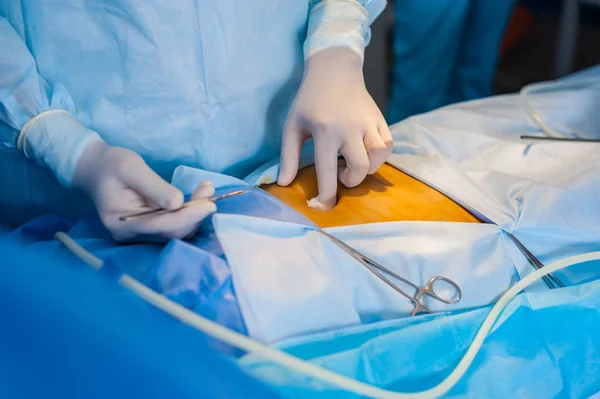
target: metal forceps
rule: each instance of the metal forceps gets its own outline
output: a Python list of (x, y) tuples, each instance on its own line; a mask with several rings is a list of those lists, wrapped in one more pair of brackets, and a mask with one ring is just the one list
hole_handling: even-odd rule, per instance
[(526, 135), (522, 135), (520, 139), (527, 140), (535, 140), (548, 141), (571, 142), (578, 142), (599, 143), (600, 139), (584, 138), (559, 137), (539, 136)]
[[(509, 238), (514, 242), (519, 249), (533, 266), (537, 269), (545, 268), (544, 264), (527, 249), (512, 233), (508, 233)], [(559, 288), (564, 288), (565, 286), (552, 272), (543, 277), (543, 279), (550, 289)]]
[[(357, 251), (340, 240), (320, 229), (318, 231), (329, 239), (340, 248), (350, 255), (380, 279), (401, 295), (408, 299), (413, 303), (414, 307), (410, 315), (413, 316), (423, 313), (432, 314), (431, 310), (421, 303), (421, 299), (426, 295), (447, 304), (454, 304), (460, 301), (462, 294), (460, 287), (455, 281), (443, 276), (433, 276), (422, 288), (396, 273)], [(450, 284), (456, 291), (454, 299), (447, 299), (440, 296), (434, 291), (433, 284), (437, 281), (444, 281)], [(408, 294), (383, 275), (383, 272), (397, 279), (414, 288), (416, 292), (414, 296)]]

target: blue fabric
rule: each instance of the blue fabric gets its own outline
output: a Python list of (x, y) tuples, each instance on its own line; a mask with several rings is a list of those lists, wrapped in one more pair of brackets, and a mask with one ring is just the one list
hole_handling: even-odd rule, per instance
[[(303, 53), (310, 7), (317, 8), (322, 1), (303, 0), (286, 3), (276, 0), (254, 2), (193, 0), (182, 5), (156, 1), (133, 3), (110, 0), (99, 4), (93, 0), (62, 0), (41, 3), (31, 0), (0, 2), (0, 170), (0, 224), (20, 225), (45, 211), (79, 219), (89, 208), (89, 203), (61, 188), (51, 174), (15, 150), (20, 130), (35, 116), (49, 110), (66, 110), (87, 129), (74, 129), (72, 123), (58, 123), (53, 120), (31, 130), (44, 144), (34, 159), (52, 169), (63, 184), (68, 184), (81, 149), (96, 131), (108, 144), (130, 149), (141, 155), (154, 170), (169, 181), (176, 166), (183, 165), (243, 177), (280, 153), (281, 133), (286, 116), (302, 79), (304, 62)], [(340, 21), (345, 19), (345, 8), (371, 11), (370, 15), (361, 13), (360, 30), (368, 41), (368, 25), (383, 8), (386, 0), (359, 0), (355, 4), (340, 0)], [(335, 33), (321, 38), (323, 47), (341, 45)], [(326, 23), (336, 23), (336, 15), (331, 15)], [(354, 32), (360, 28), (349, 23), (348, 29)]]
[[(0, 266), (0, 308), (0, 398), (168, 398), (274, 398), (279, 396), (242, 372), (237, 366), (209, 347), (204, 335), (167, 317), (111, 281), (103, 278), (54, 243), (43, 243), (25, 248), (1, 238), (0, 247), (2, 258)], [(29, 241), (48, 240), (55, 229), (69, 229), (69, 224), (48, 218), (21, 229), (22, 239)]]
[[(235, 178), (181, 167), (175, 171), (173, 183), (188, 194), (205, 178), (214, 181), (219, 193), (244, 187), (252, 192), (220, 202), (215, 230), (209, 220), (192, 242), (171, 241), (168, 245), (115, 245), (95, 217), (73, 223), (51, 216), (38, 219), (0, 239), (0, 304), (0, 320), (6, 321), (0, 329), (1, 397), (45, 396), (35, 389), (54, 389), (59, 397), (86, 396), (87, 388), (109, 397), (112, 390), (151, 389), (136, 383), (160, 378), (152, 392), (159, 396), (169, 389), (194, 390), (202, 382), (198, 369), (187, 370), (189, 356), (180, 361), (173, 357), (200, 355), (203, 341), (235, 359), (242, 353), (191, 331), (118, 288), (115, 280), (123, 270), (186, 307), (242, 333), (252, 332), (247, 316), (240, 311), (244, 295), (277, 292), (250, 310), (270, 311), (268, 304), (313, 297), (329, 282), (320, 278), (316, 284), (291, 277), (285, 287), (282, 278), (294, 267), (299, 276), (309, 276), (309, 266), (340, 268), (343, 280), (330, 279), (354, 308), (365, 307), (362, 317), (331, 329), (310, 326), (300, 337), (277, 343), (285, 350), (333, 370), (392, 390), (407, 391), (426, 389), (448, 375), (466, 349), (487, 312), (486, 306), (516, 279), (533, 270), (515, 246), (493, 225), (412, 222), (356, 226), (331, 231), (350, 245), (422, 282), (428, 274), (446, 274), (459, 281), (465, 295), (459, 311), (441, 307), (434, 310), (453, 312), (404, 319), (405, 313), (377, 314), (373, 298), (384, 294), (361, 275), (364, 270), (344, 261), (331, 245), (305, 246), (280, 228), (291, 223), (310, 224), (301, 216), (267, 194)], [(575, 254), (598, 249), (598, 228), (592, 217), (597, 210), (598, 168), (595, 147), (548, 144), (529, 145), (509, 139), (520, 132), (537, 132), (519, 107), (514, 95), (449, 107), (395, 126), (396, 149), (407, 151), (390, 159), (426, 181), (437, 183), (451, 198), (480, 211), (513, 233), (545, 263)], [(586, 397), (600, 390), (599, 354), (600, 300), (599, 261), (577, 266), (559, 275), (570, 287), (549, 291), (542, 283), (518, 297), (504, 313), (468, 373), (448, 397)], [(272, 387), (291, 397), (344, 396), (339, 390), (288, 371), (251, 355), (236, 361)], [(106, 262), (107, 268), (98, 274), (83, 265), (51, 238), (56, 230), (65, 231)], [(272, 326), (282, 319), (292, 323), (329, 320), (320, 313), (317, 318), (309, 312), (284, 313), (285, 318), (266, 320)], [(270, 165), (249, 180), (271, 180), (277, 165)], [(237, 383), (222, 389), (233, 389), (244, 384), (244, 377), (224, 370)], [(231, 284), (241, 266), (251, 276)], [(25, 258), (12, 260), (15, 255), (37, 253), (44, 259)], [(296, 301), (321, 312), (320, 302)], [(397, 294), (384, 302), (401, 308)], [(153, 339), (168, 341), (169, 348), (157, 345)], [(257, 223), (257, 216), (279, 221)], [(240, 397), (228, 390), (223, 397)], [(191, 334), (188, 341), (175, 334)], [(288, 264), (275, 256), (288, 256)]]
[(413, 115), (423, 113), (451, 103), (479, 98), (492, 95), (494, 75), (500, 41), (514, 4), (516, 0), (440, 0), (414, 1), (396, 0), (393, 7), (395, 18), (393, 34), (393, 55), (390, 94), (386, 116), (388, 123), (392, 124)]
[[(262, 342), (273, 344), (287, 338), (386, 320), (408, 317), (415, 305), (379, 279), (359, 262), (322, 235), (304, 226), (236, 215), (219, 214), (213, 218), (216, 232), (230, 267), (239, 305), (250, 336)], [(499, 227), (491, 224), (420, 222), (399, 222), (393, 223), (369, 224), (332, 229), (327, 231), (357, 250), (419, 286), (423, 286), (434, 276), (444, 276), (459, 284), (463, 296), (460, 303), (449, 305), (424, 296), (422, 303), (435, 313), (487, 306), (494, 301), (523, 275), (533, 270), (528, 261)], [(453, 298), (456, 293), (449, 285), (440, 283), (434, 285), (437, 293), (446, 298)], [(411, 295), (416, 292), (413, 287), (391, 278), (392, 282)]]
[[(539, 121), (566, 136), (599, 137), (600, 118), (595, 110), (600, 99), (600, 67), (593, 67), (562, 79), (529, 89), (517, 95), (500, 96), (457, 104), (410, 118), (392, 127), (395, 143), (394, 152), (388, 162), (434, 187), (465, 207), (485, 216), (516, 236), (542, 263), (548, 264), (567, 256), (600, 250), (600, 227), (596, 221), (600, 215), (600, 160), (598, 156), (599, 144), (520, 140), (520, 135), (546, 136)], [(598, 271), (589, 265), (580, 265), (555, 274), (567, 285), (589, 282), (598, 278)], [(528, 102), (536, 121), (526, 113), (523, 107)]]
[[(16, 231), (9, 243), (6, 237), (0, 240), (3, 262), (0, 268), (0, 302), (11, 306), (0, 306), (3, 327), (0, 331), (0, 396), (5, 397), (183, 397), (272, 397), (228, 362), (224, 362), (204, 345), (209, 341), (201, 334), (175, 322), (118, 287), (111, 277), (98, 278), (98, 274), (77, 260), (57, 243), (48, 241), (56, 230), (68, 231), (75, 236), (91, 236), (95, 230), (97, 239), (77, 239), (88, 248), (108, 260), (107, 254), (119, 254), (132, 265), (126, 270), (141, 277), (147, 267), (144, 263), (157, 264), (169, 257), (169, 264), (206, 265), (206, 254), (171, 243), (171, 249), (154, 246), (117, 247), (104, 240), (93, 221), (72, 224), (60, 219), (49, 217), (39, 219)], [(465, 377), (447, 397), (564, 397), (585, 398), (600, 390), (600, 372), (597, 359), (600, 355), (600, 338), (596, 332), (600, 327), (600, 281), (563, 289), (523, 294), (509, 306)], [(277, 345), (290, 353), (344, 374), (391, 389), (405, 392), (425, 389), (442, 380), (454, 367), (466, 349), (489, 309), (482, 308), (461, 312), (387, 321), (301, 337)], [(271, 388), (288, 397), (356, 397), (286, 370), (253, 356), (239, 360), (245, 370), (269, 383)], [(209, 282), (200, 289), (207, 296)], [(587, 268), (598, 268), (598, 264), (590, 263)]]
[[(501, 317), (501, 321), (488, 337), (469, 371), (444, 398), (587, 398), (600, 391), (600, 336), (596, 333), (600, 327), (600, 281), (595, 281), (584, 285), (543, 292), (523, 294), (510, 304)], [(304, 337), (283, 343), (279, 347), (296, 356), (359, 380), (399, 392), (414, 392), (427, 389), (441, 382), (455, 367), (466, 351), (489, 309), (483, 308), (457, 314), (426, 316), (414, 319), (397, 320)], [(358, 396), (342, 392), (337, 388), (283, 369), (250, 354), (241, 361), (255, 375), (277, 386), (282, 393), (294, 398), (313, 397), (318, 392), (341, 398), (353, 398)]]
[[(175, 240), (166, 245), (115, 245), (95, 217), (73, 223), (49, 215), (29, 223), (0, 240), (0, 250), (9, 257), (0, 269), (0, 301), (15, 305), (0, 307), (0, 315), (10, 328), (0, 329), (0, 365), (8, 371), (1, 373), (0, 396), (42, 396), (38, 390), (51, 390), (61, 397), (89, 397), (132, 392), (150, 390), (158, 397), (169, 389), (180, 398), (197, 393), (200, 384), (206, 397), (268, 397), (235, 369), (222, 369), (200, 346), (207, 344), (234, 358), (241, 352), (194, 332), (119, 289), (115, 281), (120, 270), (128, 273), (175, 301), (207, 317), (245, 334), (246, 330), (239, 308), (238, 294), (232, 287), (230, 269), (224, 258), (221, 244), (215, 240), (212, 224), (208, 222), (190, 244)], [(600, 373), (597, 369), (600, 340), (595, 332), (600, 326), (600, 288), (596, 263), (583, 265), (586, 284), (550, 291), (545, 289), (522, 294), (505, 312), (472, 367), (448, 397), (479, 397), (504, 398), (516, 393), (519, 397), (586, 397), (600, 390)], [(487, 308), (471, 308), (421, 317), (379, 321), (369, 320), (363, 325), (306, 335), (277, 344), (284, 350), (343, 374), (393, 390), (415, 391), (427, 388), (443, 379), (459, 361), (487, 312)], [(280, 221), (307, 224), (305, 219), (267, 194), (233, 178), (184, 168), (176, 170), (174, 183), (187, 193), (200, 181), (212, 175), (220, 193), (243, 187), (251, 192), (219, 203), (220, 218), (231, 218), (230, 214), (272, 218)], [(355, 397), (250, 355), (237, 360), (246, 371), (268, 383), (271, 388), (288, 397)], [(403, 242), (417, 251), (415, 227), (428, 231), (424, 237), (455, 251), (457, 243), (467, 236), (448, 223), (444, 226), (455, 239), (441, 239), (436, 224), (406, 224), (398, 240), (387, 243), (397, 251)], [(98, 274), (80, 262), (51, 237), (57, 230), (66, 231), (91, 252), (105, 260), (108, 269)], [(488, 244), (474, 247), (461, 258), (441, 252), (436, 256), (454, 261), (445, 272), (489, 251)], [(361, 242), (376, 237), (366, 225), (352, 231), (337, 231), (362, 251)], [(389, 235), (382, 226), (379, 230), (379, 251)], [(39, 253), (43, 258), (17, 258), (13, 265), (11, 256)], [(522, 259), (513, 246), (506, 246), (512, 260)], [(479, 265), (485, 270), (497, 272), (488, 258)], [(157, 388), (144, 386), (150, 374)], [(368, 289), (357, 291), (357, 298), (365, 299)], [(40, 381), (37, 385), (24, 383), (29, 378)], [(567, 256), (566, 252), (554, 251), (556, 257)], [(486, 231), (494, 226), (475, 225)], [(53, 364), (52, 373), (47, 374), (48, 364)], [(230, 390), (211, 394), (213, 389)], [(210, 363), (209, 372), (200, 368)], [(267, 289), (276, 289), (265, 280)]]
[[(164, 246), (153, 244), (115, 245), (109, 234), (95, 215), (73, 223), (58, 217), (49, 215), (40, 217), (9, 233), (2, 239), (11, 241), (17, 250), (37, 249), (51, 251), (49, 259), (59, 264), (70, 261), (71, 256), (63, 251), (54, 251), (61, 245), (52, 239), (55, 231), (64, 231), (88, 250), (103, 260), (108, 267), (102, 272), (111, 278), (118, 277), (117, 270), (128, 274), (180, 304), (206, 317), (241, 333), (246, 331), (233, 288), (230, 271), (210, 220), (206, 221), (194, 239), (188, 242), (173, 240)], [(248, 190), (245, 194), (218, 202), (218, 212), (222, 214), (237, 214), (260, 217), (267, 216), (272, 219), (312, 225), (307, 219), (265, 192), (232, 178), (186, 168), (179, 168), (175, 174), (174, 184), (188, 194), (200, 181), (209, 178), (215, 182), (216, 195), (240, 189)], [(231, 354), (240, 354), (237, 350), (216, 343), (217, 347)]]

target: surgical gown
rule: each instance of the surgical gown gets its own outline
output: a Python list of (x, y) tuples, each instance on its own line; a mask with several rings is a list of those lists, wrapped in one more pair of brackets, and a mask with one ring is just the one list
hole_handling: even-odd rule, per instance
[[(0, 185), (0, 221), (21, 224), (40, 213), (49, 211), (77, 218), (91, 208), (85, 199), (73, 195), (58, 185), (51, 174), (23, 156), (15, 148), (19, 132), (30, 119), (49, 109), (65, 109), (109, 144), (130, 149), (141, 155), (149, 165), (163, 177), (169, 179), (175, 167), (181, 165), (242, 177), (279, 154), (283, 123), (302, 79), (307, 22), (311, 16), (323, 17), (317, 13), (321, 1), (309, 0), (292, 1), (266, 0), (257, 1), (199, 0), (180, 2), (137, 2), (78, 0), (60, 0), (49, 2), (24, 0), (0, 3)], [(365, 6), (370, 24), (385, 6), (385, 0), (361, 0), (339, 3)]]

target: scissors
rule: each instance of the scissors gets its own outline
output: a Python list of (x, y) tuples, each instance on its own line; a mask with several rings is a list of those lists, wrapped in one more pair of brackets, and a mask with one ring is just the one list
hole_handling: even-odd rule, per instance
[[(412, 302), (414, 307), (410, 315), (413, 316), (424, 313), (431, 314), (431, 310), (421, 303), (421, 299), (426, 295), (447, 304), (454, 304), (460, 301), (462, 293), (459, 285), (449, 278), (442, 276), (433, 276), (422, 288), (396, 273), (383, 266), (352, 248), (340, 240), (320, 229), (318, 231), (329, 239), (340, 248), (350, 255), (393, 289)], [(433, 285), (436, 281), (444, 281), (448, 283), (455, 289), (456, 293), (453, 299), (444, 298), (438, 295), (434, 290)], [(400, 288), (383, 275), (383, 272), (407, 284), (415, 289), (416, 293), (412, 296)]]

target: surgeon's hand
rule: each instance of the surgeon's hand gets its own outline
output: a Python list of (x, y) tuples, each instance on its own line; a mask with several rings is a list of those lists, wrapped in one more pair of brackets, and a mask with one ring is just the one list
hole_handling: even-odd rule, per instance
[[(292, 182), (297, 174), (301, 149), (305, 140), (312, 136), (315, 144), (315, 161), (318, 183), (318, 195), (316, 203), (319, 208), (329, 209), (336, 205), (337, 179), (345, 186), (351, 188), (361, 183), (367, 175), (375, 173), (386, 160), (392, 151), (393, 140), (385, 119), (365, 87), (360, 57), (348, 48), (330, 48), (318, 52), (307, 60), (304, 78), (284, 128), (281, 167), (278, 184), (286, 186)], [(343, 156), (346, 164), (338, 169), (338, 153)]]
[[(150, 215), (127, 221), (120, 221), (118, 217), (154, 209), (158, 207), (171, 210), (179, 209), (184, 203), (183, 193), (166, 182), (150, 169), (140, 156), (126, 149), (109, 146), (100, 140), (88, 144), (76, 166), (73, 181), (73, 187), (88, 195), (94, 203), (103, 224), (109, 230), (116, 241), (123, 242), (141, 241), (160, 242), (175, 238), (183, 239), (191, 236), (197, 231), (203, 219), (216, 211), (216, 205), (210, 201), (196, 205), (171, 213), (154, 216)], [(208, 181), (200, 184), (192, 195), (192, 199), (214, 196), (214, 186)]]

